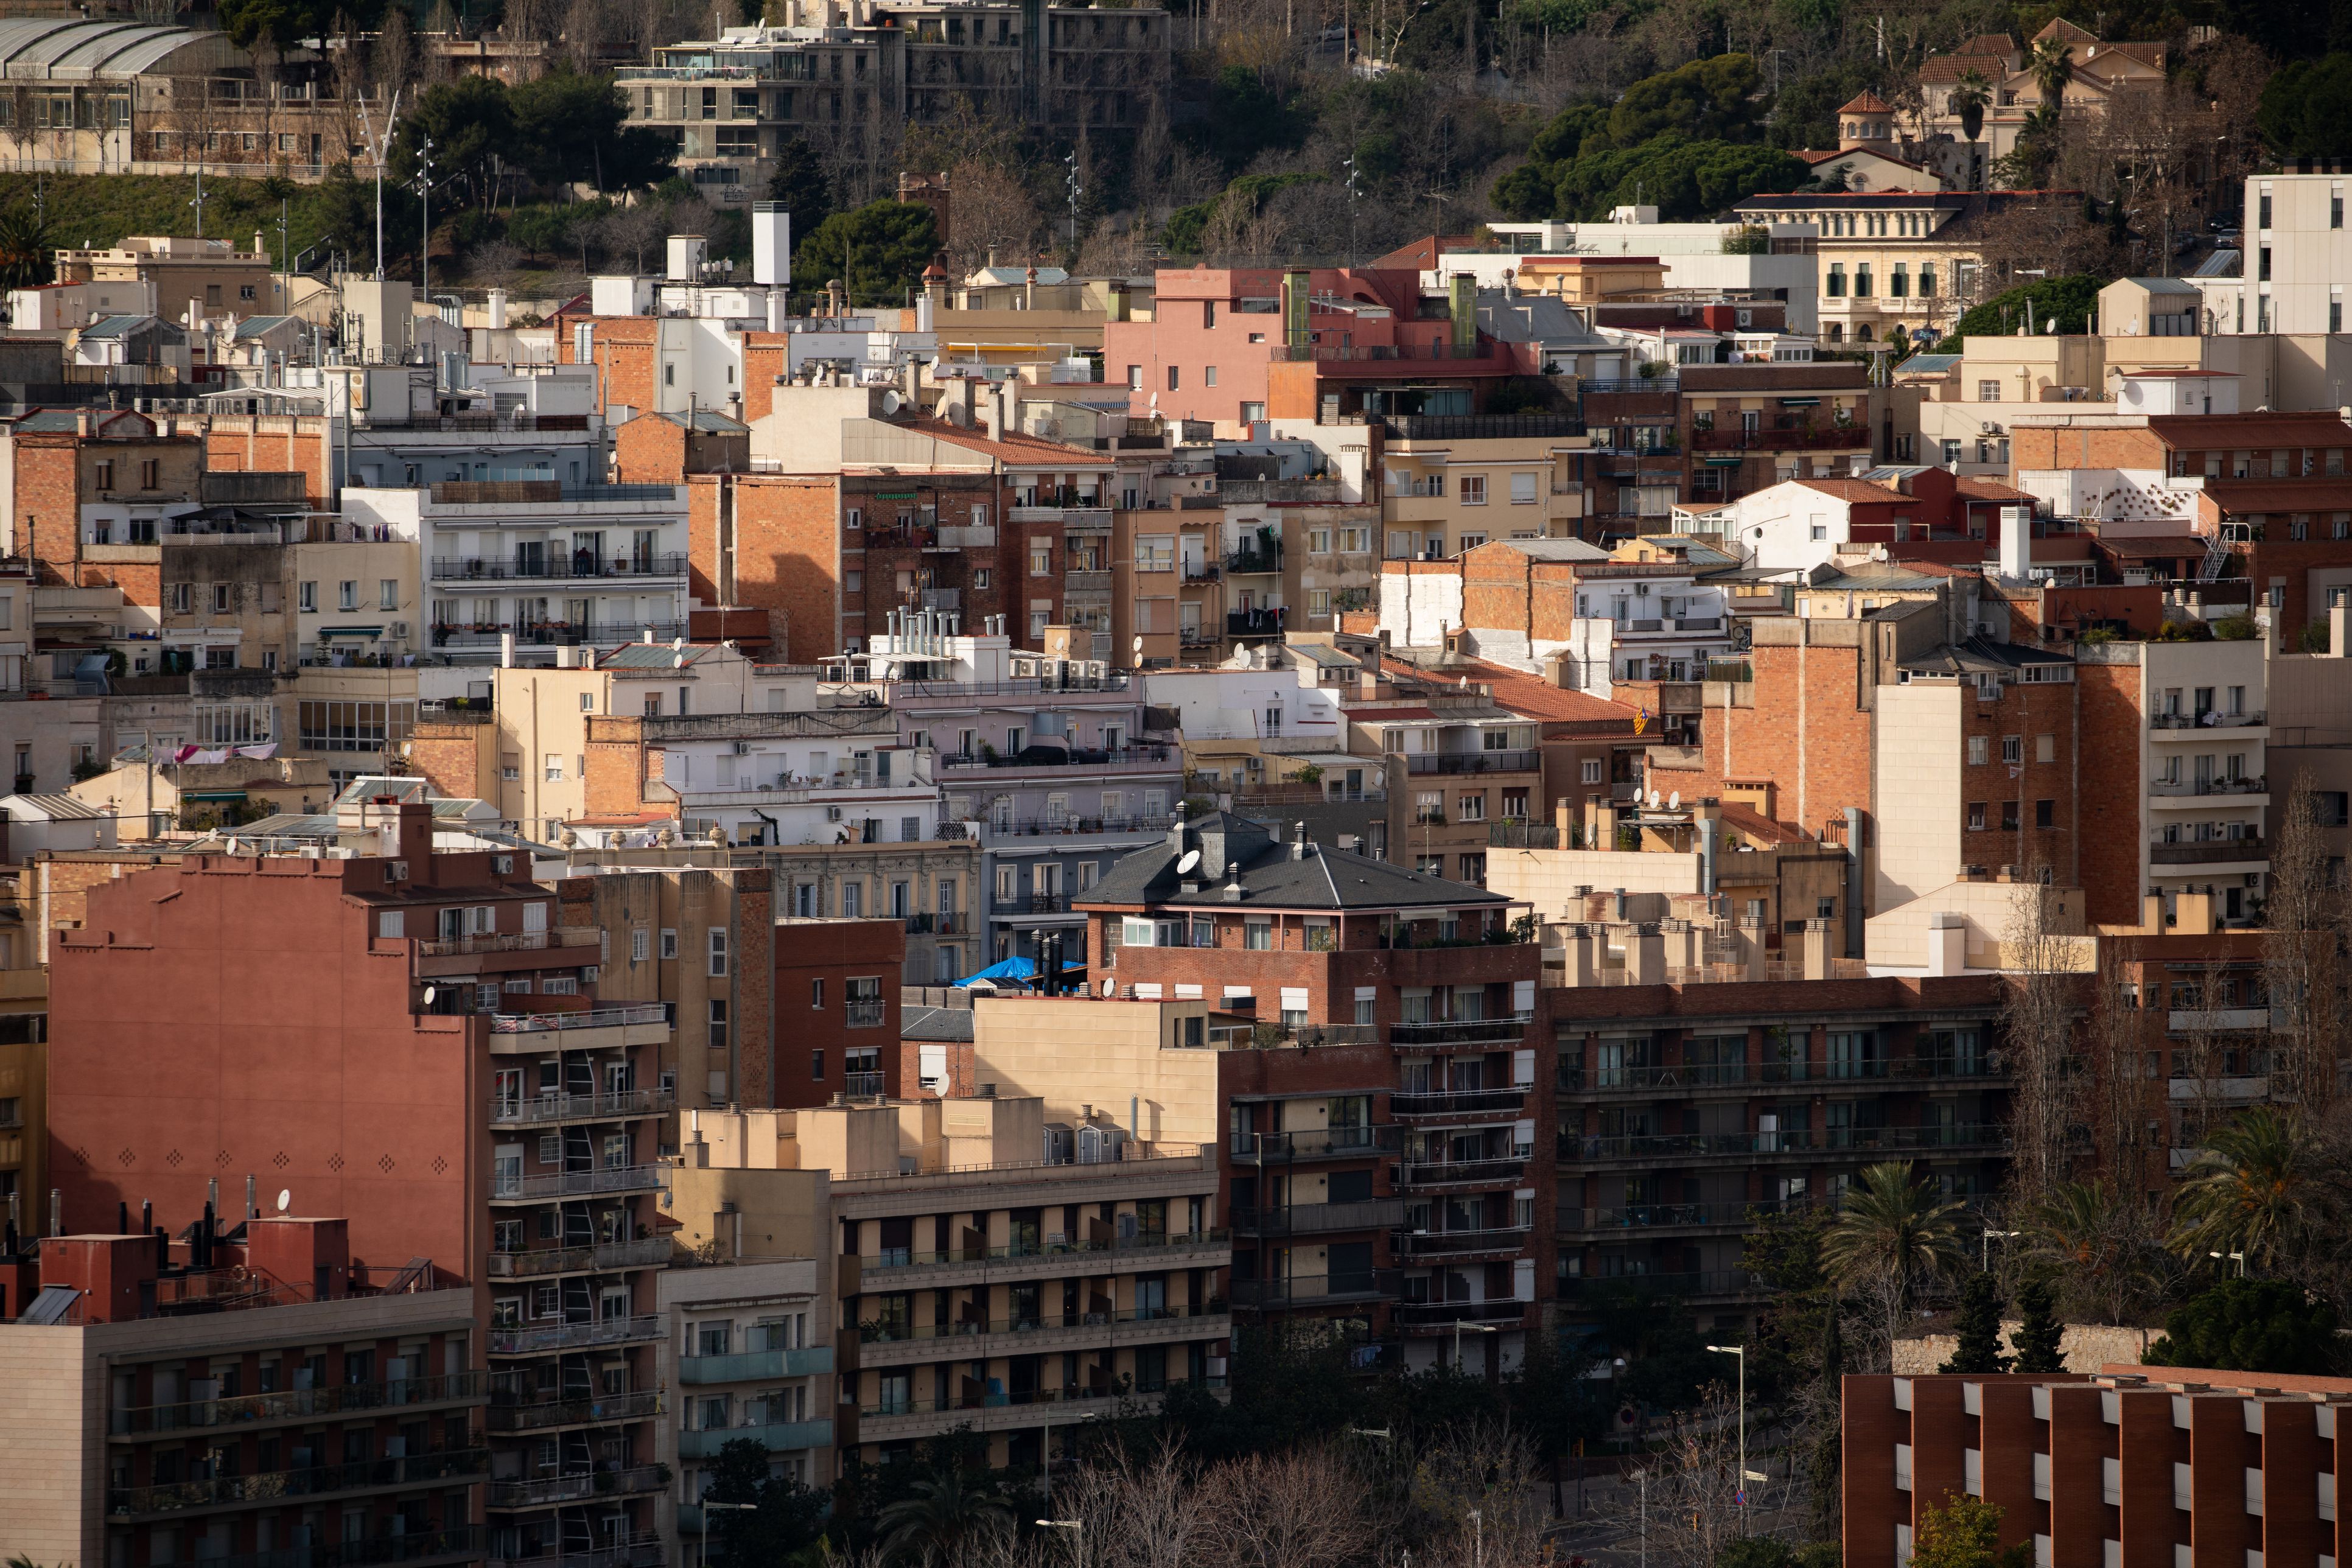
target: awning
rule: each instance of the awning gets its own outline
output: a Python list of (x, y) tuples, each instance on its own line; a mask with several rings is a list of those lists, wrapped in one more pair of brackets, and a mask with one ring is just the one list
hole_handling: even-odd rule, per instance
[(321, 627), (318, 635), (321, 640), (341, 637), (377, 639), (383, 636), (383, 627), (379, 626), (362, 626)]
[(1715, 467), (1738, 468), (1744, 460), (1742, 457), (1737, 456), (1713, 456), (1704, 458), (1705, 466)]
[(1821, 401), (1820, 397), (1782, 397), (1778, 400), (1780, 405), (1786, 407), (1818, 406)]
[(184, 792), (181, 798), (187, 802), (213, 801), (217, 802), (243, 801), (248, 798), (247, 791), (241, 789), (194, 792)]

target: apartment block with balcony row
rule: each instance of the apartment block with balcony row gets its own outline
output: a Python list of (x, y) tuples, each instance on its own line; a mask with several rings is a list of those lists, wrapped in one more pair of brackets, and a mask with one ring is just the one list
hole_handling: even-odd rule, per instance
[(484, 1561), (482, 1495), (491, 1466), (482, 1430), (486, 1387), (472, 1289), (424, 1257), (398, 1267), (353, 1265), (344, 1222), (247, 1210), (236, 1224), (203, 1213), (174, 1241), (160, 1221), (152, 1233), (52, 1235), (1, 1263), (13, 1321), (0, 1322), (0, 1363), (17, 1403), (0, 1441), (0, 1500), (12, 1548), (51, 1559), (153, 1568), (201, 1560), (236, 1564), (289, 1561), (450, 1568)]
[(1212, 1045), (1224, 1205), (1234, 1236), (1234, 1309), (1262, 1320), (1316, 1319), (1410, 1367), (1428, 1367), (1459, 1329), (1479, 1332), (1491, 1369), (1517, 1364), (1549, 1255), (1549, 1173), (1538, 1130), (1547, 1121), (1548, 1047), (1535, 1020), (1540, 953), (1510, 928), (1510, 900), (1474, 887), (1307, 842), (1278, 843), (1261, 825), (1217, 813), (1172, 830), (1163, 843), (1124, 861), (1087, 902), (1103, 972), (1121, 997), (1201, 1006), (1201, 1044)]

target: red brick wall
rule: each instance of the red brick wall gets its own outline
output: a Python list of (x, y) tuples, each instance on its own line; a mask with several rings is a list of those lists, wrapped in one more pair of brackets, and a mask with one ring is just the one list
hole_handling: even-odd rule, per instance
[[(313, 506), (326, 507), (331, 500), (331, 449), (322, 430), (299, 428), (257, 431), (249, 427), (263, 422), (258, 418), (248, 417), (246, 429), (208, 427), (205, 438), (205, 463), (210, 470), (241, 472), (301, 472), (305, 477), (305, 493)], [(289, 419), (274, 422), (292, 426), (299, 422)]]
[(1675, 787), (1685, 795), (1719, 794), (1726, 780), (1770, 782), (1775, 787), (1775, 808), (1782, 821), (1794, 822), (1817, 834), (1847, 806), (1874, 809), (1873, 749), (1874, 713), (1858, 705), (1860, 649), (1852, 646), (1758, 646), (1748, 656), (1754, 677), (1752, 708), (1708, 706), (1698, 720), (1704, 762), (1696, 774), (1659, 772), (1658, 787)]
[(42, 583), (74, 584), (73, 564), (79, 558), (79, 457), (74, 438), (18, 436), (15, 441), (15, 514), (12, 523), (18, 548), (28, 551), (39, 562)]
[[(773, 968), (774, 1105), (814, 1106), (843, 1091), (845, 1051), (854, 1048), (878, 1048), (887, 1092), (897, 1094), (904, 1064), (899, 1046), (899, 984), (904, 963), (905, 933), (902, 922), (891, 920), (835, 920), (790, 923), (777, 928)], [(846, 981), (853, 977), (879, 977), (884, 1016), (880, 1027), (846, 1026)]]
[(616, 478), (622, 483), (655, 483), (675, 485), (685, 483), (686, 431), (668, 418), (642, 414), (615, 429), (614, 446)]
[[(1962, 765), (1962, 852), (1966, 864), (2031, 866), (2046, 862), (2060, 884), (2074, 884), (2083, 847), (2075, 818), (2079, 774), (2091, 767), (2112, 767), (2119, 753), (2090, 752), (2079, 758), (2075, 754), (2077, 691), (2074, 686), (2014, 684), (2002, 688), (1999, 700), (1988, 703), (1965, 693), (1960, 708), (1961, 733), (1956, 741), (1965, 760), (1969, 737), (1982, 736), (1988, 760), (1982, 766)], [(2023, 762), (2014, 769), (2002, 763), (2004, 738), (2019, 738)], [(1985, 805), (1985, 829), (1969, 832), (1966, 816), (1971, 802)], [(2038, 801), (2053, 802), (2053, 828), (2036, 828)], [(2053, 740), (2053, 762), (2039, 763), (2039, 738), (2047, 734)], [(2016, 832), (2004, 831), (2004, 808), (2014, 804), (2020, 826)]]
[(2013, 472), (2021, 469), (2075, 468), (2163, 468), (2168, 452), (2160, 437), (2147, 428), (2096, 429), (2079, 426), (2035, 428), (2021, 426), (2011, 432), (2011, 447)]
[(622, 715), (593, 721), (587, 741), (583, 784), (583, 811), (589, 817), (632, 816), (643, 809), (646, 780), (659, 775), (658, 752), (648, 753), (641, 741), (641, 724), (635, 715)]
[(772, 412), (775, 378), (789, 372), (789, 334), (745, 331), (742, 335), (742, 419), (750, 424)]
[(2145, 721), (2139, 694), (2141, 669), (2137, 665), (2079, 664), (2075, 671), (2084, 763), (2080, 777), (2078, 880), (2084, 889), (2087, 920), (2094, 923), (2136, 923), (2141, 912), (2140, 847), (2147, 828), (2143, 819), (2140, 762)]
[(426, 721), (413, 727), (405, 756), (411, 771), (429, 781), (437, 794), (457, 798), (496, 798), (496, 730), (495, 725)]
[(735, 542), (735, 604), (784, 611), (788, 618), (787, 662), (806, 664), (838, 653), (845, 572), (863, 558), (844, 553), (859, 546), (843, 533), (836, 480), (828, 476), (813, 478), (755, 475), (697, 483), (695, 495), (710, 494), (689, 519), (689, 536), (698, 581), (717, 582), (717, 482), (733, 485)]
[[(585, 321), (592, 328), (591, 363), (598, 367), (598, 413), (615, 403), (642, 410), (656, 405), (655, 343), (659, 325), (653, 318), (566, 318), (565, 326)], [(572, 333), (559, 327), (556, 341), (560, 363), (579, 363)]]
[(1911, 1494), (1895, 1488), (1895, 1447), (1910, 1439), (1908, 1415), (1895, 1408), (1891, 1377), (1848, 1375), (1843, 1379), (1841, 1405), (1842, 1453), (1843, 1563), (1845, 1568), (1895, 1568), (1895, 1524), (1911, 1522)]

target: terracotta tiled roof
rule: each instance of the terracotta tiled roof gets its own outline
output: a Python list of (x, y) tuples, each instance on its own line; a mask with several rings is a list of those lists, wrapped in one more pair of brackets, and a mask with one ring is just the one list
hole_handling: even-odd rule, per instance
[(1866, 89), (1860, 94), (1840, 107), (1838, 113), (1856, 113), (1886, 114), (1892, 112), (1891, 107), (1873, 90)]
[(1906, 502), (1913, 499), (1895, 489), (1862, 479), (1829, 478), (1805, 478), (1791, 481), (1850, 502), (1873, 503)]
[(1620, 721), (1630, 728), (1636, 716), (1635, 710), (1625, 704), (1556, 686), (1533, 674), (1481, 660), (1465, 659), (1425, 673), (1458, 677), (1488, 684), (1495, 703), (1538, 721), (1587, 722)]
[(1967, 499), (1976, 500), (2018, 501), (2030, 499), (2028, 493), (1996, 480), (1975, 477), (1960, 477), (1955, 484), (1955, 492)]
[(2352, 510), (2352, 479), (2337, 478), (2271, 482), (2243, 481), (2208, 481), (2205, 492), (2221, 510), (2233, 514)]
[(1053, 463), (1096, 465), (1103, 461), (1101, 453), (1045, 439), (1013, 430), (992, 437), (982, 429), (967, 429), (938, 417), (927, 416), (893, 421), (896, 425), (990, 456), (1003, 462), (1022, 466)]
[(2252, 413), (2234, 415), (2151, 416), (2147, 427), (2168, 446), (2177, 449), (2264, 448), (2273, 447), (2334, 446), (2352, 445), (2352, 428), (2336, 414), (2326, 410), (2304, 413)]

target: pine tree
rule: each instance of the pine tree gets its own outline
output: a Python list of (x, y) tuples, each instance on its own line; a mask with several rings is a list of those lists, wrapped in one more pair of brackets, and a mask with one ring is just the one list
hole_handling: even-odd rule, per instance
[(2033, 1279), (2021, 1286), (2016, 1298), (2021, 1319), (2021, 1327), (2010, 1338), (2017, 1354), (2014, 1370), (2024, 1373), (2048, 1373), (2064, 1371), (2061, 1342), (2063, 1328), (2057, 1319), (2053, 1293), (2047, 1282)]
[(1968, 1279), (1962, 1289), (1955, 1321), (1957, 1342), (1953, 1357), (1939, 1367), (1941, 1373), (1981, 1375), (2003, 1373), (2010, 1369), (2011, 1359), (2000, 1352), (2001, 1294), (1992, 1275), (1981, 1272)]
[(1820, 1385), (1814, 1415), (1819, 1427), (1807, 1459), (1812, 1533), (1821, 1540), (1836, 1538), (1842, 1511), (1842, 1380), (1844, 1370), (1842, 1334), (1842, 1304), (1833, 1297), (1827, 1302), (1821, 1349)]

